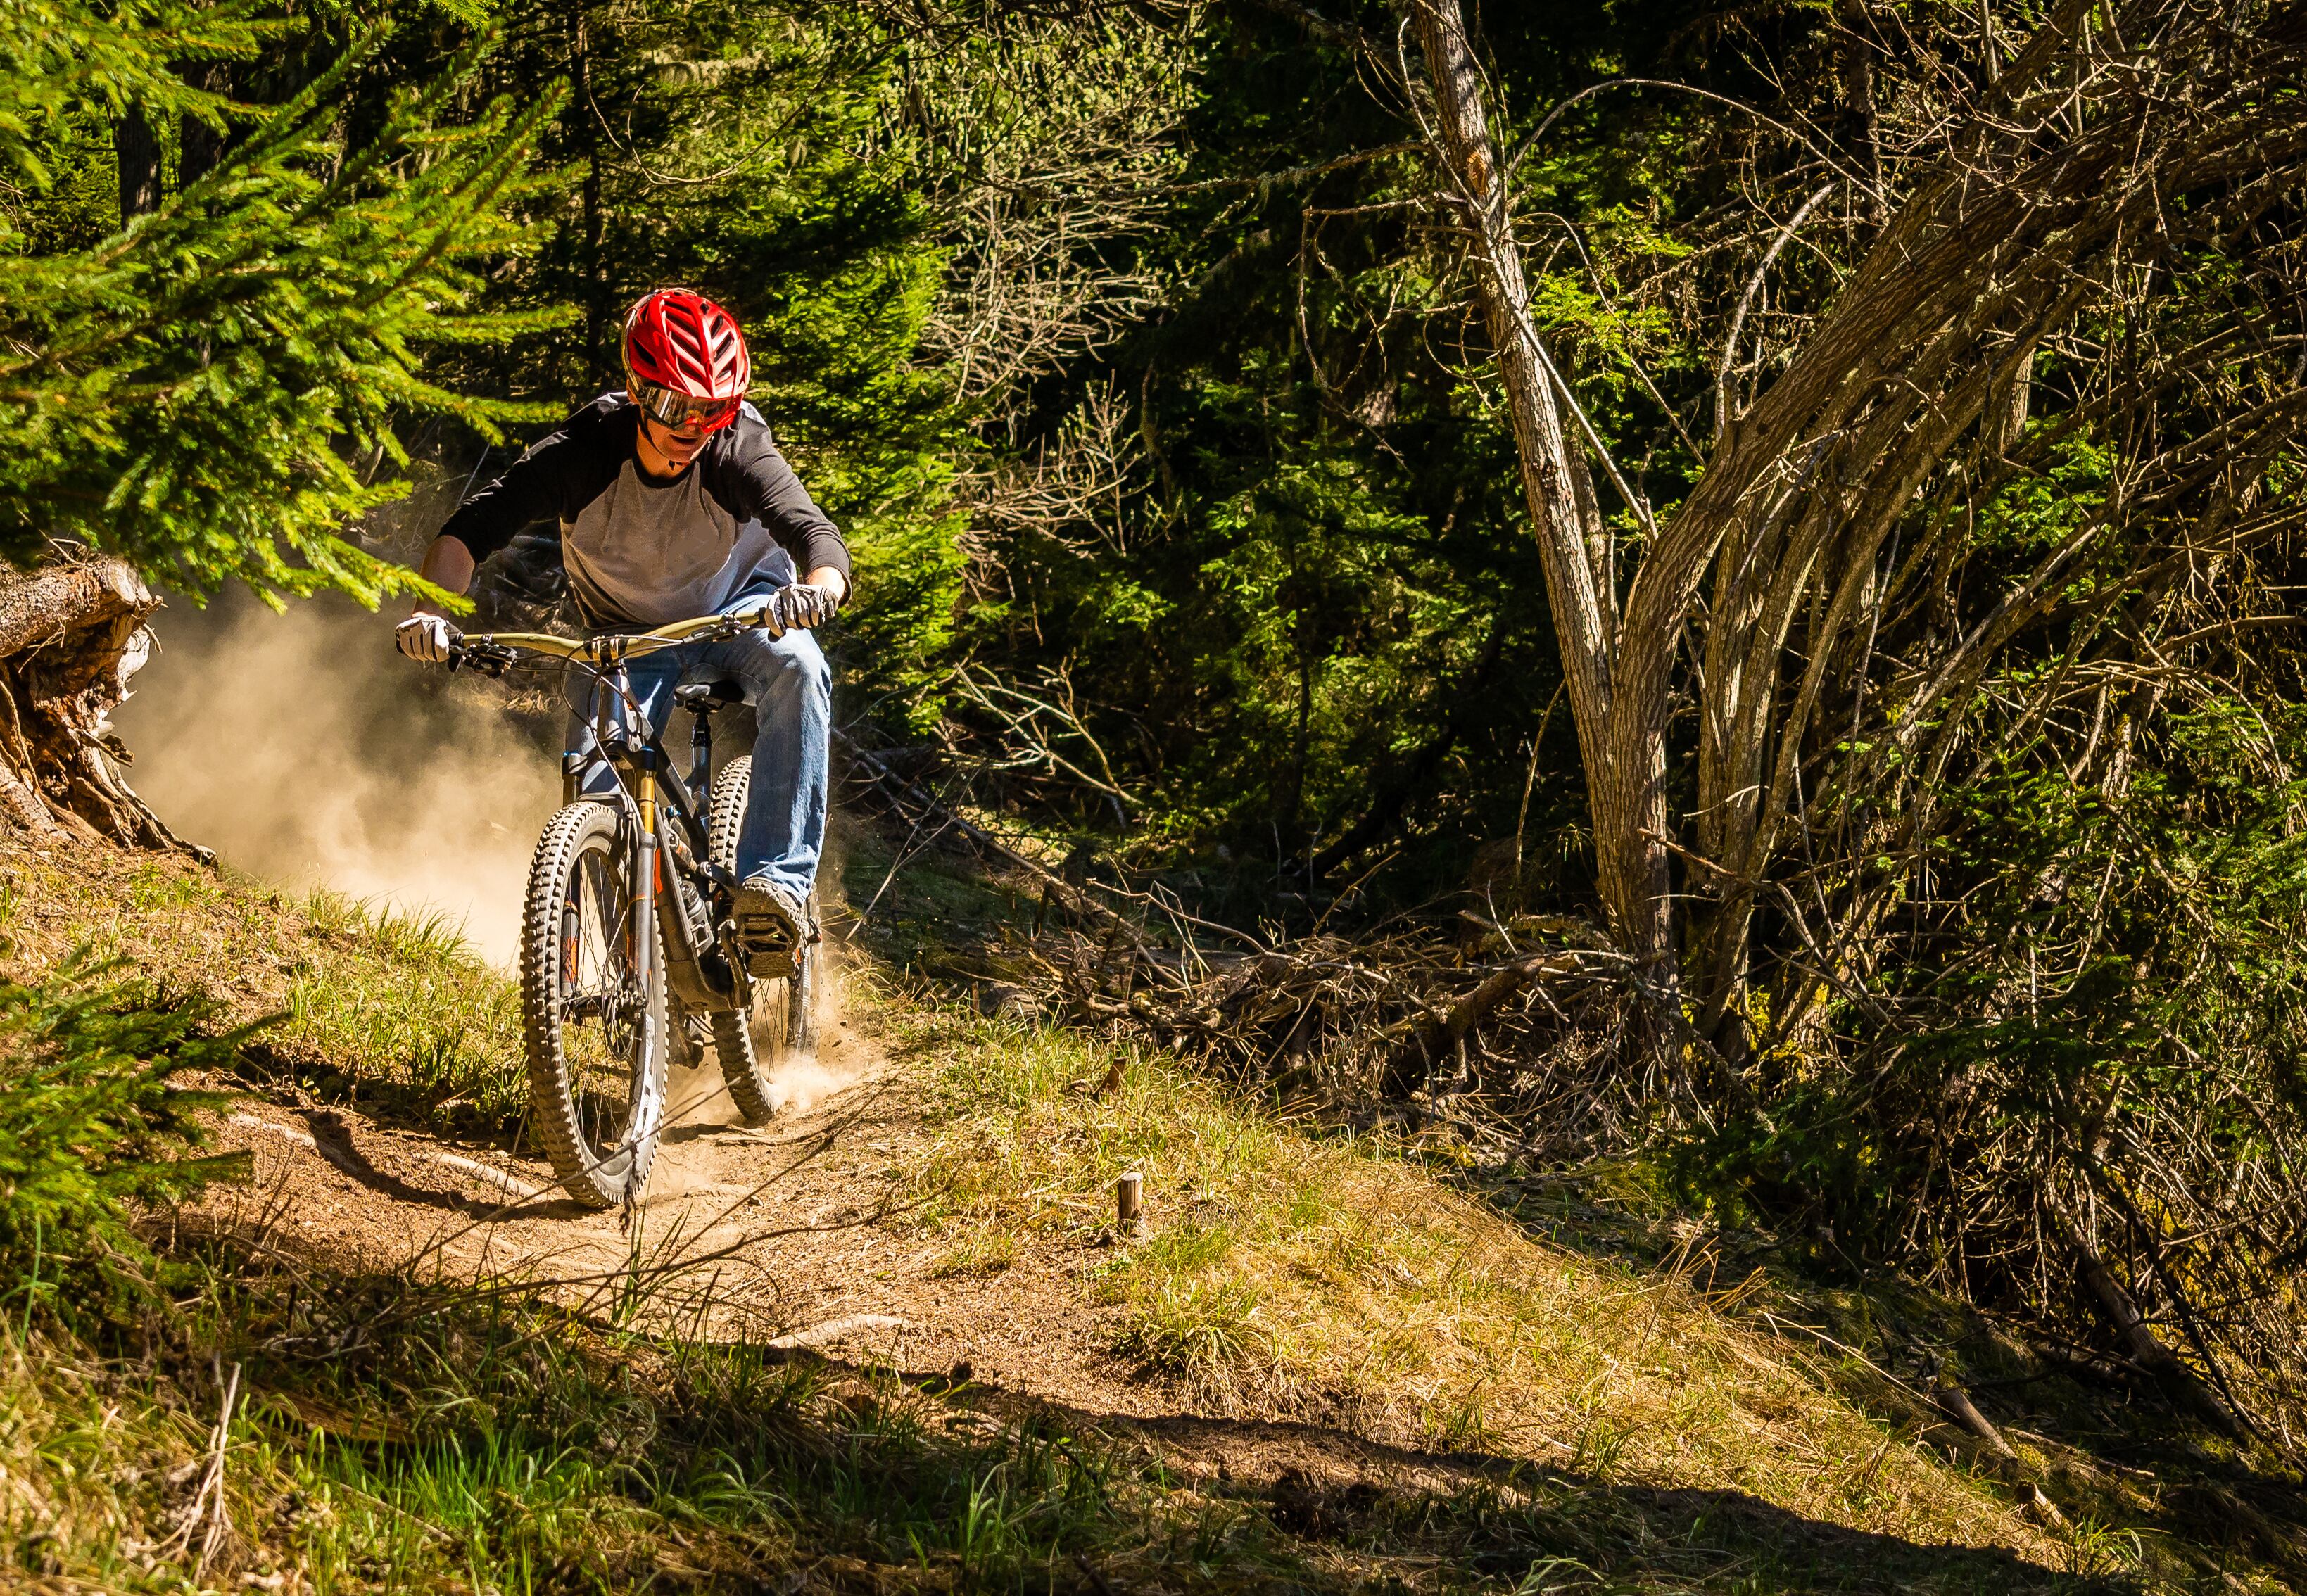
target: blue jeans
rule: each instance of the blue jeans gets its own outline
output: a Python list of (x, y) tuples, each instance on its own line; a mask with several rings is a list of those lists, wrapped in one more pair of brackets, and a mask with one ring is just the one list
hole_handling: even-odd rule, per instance
[[(628, 666), (630, 691), (660, 736), (673, 708), (673, 689), (683, 683), (726, 680), (740, 683), (758, 718), (749, 799), (736, 852), (736, 872), (741, 880), (760, 873), (804, 897), (814, 883), (823, 847), (828, 802), (830, 670), (812, 635), (798, 629), (774, 639), (766, 631), (750, 630), (732, 639), (684, 643), (632, 660)], [(590, 753), (596, 742), (585, 706), (594, 688), (590, 679), (570, 676), (573, 704), (568, 745), (571, 753)], [(596, 766), (587, 777), (585, 791), (605, 793), (613, 786), (607, 771)], [(667, 750), (677, 762), (683, 751)]]

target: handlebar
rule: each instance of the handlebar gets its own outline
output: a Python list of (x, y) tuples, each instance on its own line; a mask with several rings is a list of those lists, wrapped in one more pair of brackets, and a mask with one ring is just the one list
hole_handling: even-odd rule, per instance
[(491, 676), (500, 676), (525, 653), (570, 661), (601, 669), (690, 640), (724, 639), (768, 625), (767, 606), (741, 615), (716, 614), (685, 619), (635, 634), (605, 634), (587, 639), (570, 639), (554, 634), (526, 633), (466, 634), (449, 625), (449, 665), (452, 670), (467, 665)]

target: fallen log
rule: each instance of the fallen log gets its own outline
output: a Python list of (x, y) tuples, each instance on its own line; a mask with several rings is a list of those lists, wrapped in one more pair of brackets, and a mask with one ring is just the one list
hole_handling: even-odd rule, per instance
[(1941, 1371), (1931, 1381), (1929, 1394), (1937, 1407), (1985, 1447), (1993, 1470), (2017, 1491), (2025, 1506), (2043, 1523), (2054, 1527), (2063, 1525), (2063, 1515), (2042, 1488), (2041, 1481), (1994, 1425), (1984, 1416), (1964, 1387)]
[(1569, 974), (1578, 969), (1582, 959), (1579, 951), (1553, 950), (1533, 954), (1497, 969), (1446, 1010), (1419, 1025), (1408, 1041), (1388, 1060), (1381, 1074), (1381, 1092), (1391, 1099), (1407, 1097), (1429, 1071), (1487, 1017), (1530, 982), (1543, 974)]
[(2045, 1190), (2042, 1208), (2074, 1258), (2082, 1291), (2118, 1338), (2124, 1358), (2151, 1377), (2174, 1403), (2221, 1434), (2239, 1442), (2251, 1438), (2251, 1427), (2211, 1386), (2158, 1337), (2137, 1305), (2136, 1300), (2104, 1261), (2081, 1226), (2055, 1197)]
[(132, 789), (122, 770), (133, 758), (111, 727), (108, 715), (130, 692), (129, 682), (152, 655), (152, 639), (145, 622), (161, 602), (126, 562), (107, 556), (70, 553), (30, 572), (0, 571), (0, 820), (21, 834), (47, 841), (77, 838), (209, 855), (176, 837)]
[(1997, 1458), (2007, 1461), (2016, 1459), (2017, 1454), (1995, 1426), (1985, 1417), (1966, 1391), (1960, 1385), (1942, 1375), (1932, 1383), (1931, 1394), (1936, 1404)]

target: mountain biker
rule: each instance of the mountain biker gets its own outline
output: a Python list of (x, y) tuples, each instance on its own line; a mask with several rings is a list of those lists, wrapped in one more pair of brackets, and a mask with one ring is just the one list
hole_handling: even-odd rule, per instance
[[(810, 630), (829, 621), (852, 591), (846, 544), (781, 455), (762, 416), (745, 399), (751, 373), (742, 329), (723, 307), (684, 287), (649, 293), (629, 312), (622, 347), (626, 387), (587, 404), (455, 511), (427, 550), (419, 572), (441, 588), (465, 591), (478, 564), (536, 519), (559, 519), (562, 566), (581, 618), (593, 631), (631, 631), (705, 614), (760, 614), (764, 625), (728, 639), (691, 641), (630, 662), (632, 695), (661, 732), (679, 684), (733, 679), (759, 717), (750, 795), (736, 849), (738, 936), (753, 974), (781, 974), (815, 932), (808, 903), (821, 854), (827, 810), (830, 674)], [(421, 602), (395, 632), (400, 651), (422, 662), (447, 660), (455, 631)], [(580, 703), (572, 707), (570, 752), (589, 751), (593, 728)]]

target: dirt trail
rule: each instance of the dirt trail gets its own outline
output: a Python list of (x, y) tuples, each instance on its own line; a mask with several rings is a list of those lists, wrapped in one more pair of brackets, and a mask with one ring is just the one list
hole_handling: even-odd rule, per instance
[[(210, 1212), (242, 1227), (266, 1227), (284, 1250), (389, 1268), (410, 1264), (462, 1281), (528, 1277), (565, 1307), (611, 1317), (635, 1264), (662, 1279), (638, 1323), (692, 1338), (761, 1337), (854, 1367), (888, 1369), (942, 1390), (966, 1380), (963, 1406), (1014, 1415), (1046, 1405), (1112, 1434), (1130, 1433), (1188, 1479), (1310, 1503), (1373, 1488), (1446, 1493), (1497, 1473), (1500, 1461), (1411, 1451), (1333, 1426), (1206, 1414), (1110, 1352), (1113, 1329), (1082, 1281), (1083, 1253), (1021, 1248), (999, 1274), (947, 1273), (945, 1248), (906, 1223), (900, 1203), (931, 1138), (908, 1066), (892, 1060), (863, 1024), (830, 1024), (817, 1062), (781, 1072), (790, 1106), (767, 1128), (737, 1125), (713, 1066), (673, 1074), (670, 1127), (630, 1230), (617, 1213), (586, 1212), (559, 1194), (545, 1163), (351, 1113), (253, 1101), (234, 1112), (219, 1141), (253, 1151), (258, 1176), (248, 1187), (211, 1190)], [(524, 1202), (499, 1183), (508, 1179), (540, 1194)]]
[(863, 1021), (829, 1025), (818, 1063), (787, 1074), (793, 1104), (761, 1130), (735, 1125), (713, 1068), (674, 1074), (672, 1119), (645, 1199), (631, 1216), (583, 1211), (552, 1190), (520, 1203), (502, 1184), (549, 1187), (545, 1165), (367, 1119), (258, 1102), (236, 1112), (223, 1140), (252, 1148), (259, 1179), (209, 1201), (244, 1225), (269, 1226), (284, 1249), (428, 1270), (463, 1281), (527, 1276), (562, 1304), (599, 1318), (617, 1315), (622, 1281), (683, 1263), (637, 1317), (640, 1326), (699, 1340), (750, 1334), (857, 1369), (889, 1369), (946, 1397), (949, 1424), (1055, 1409), (1073, 1430), (1133, 1439), (1203, 1497), (1255, 1497), (1292, 1532), (1327, 1536), (1364, 1519), (1382, 1497), (1444, 1497), (1476, 1489), (1533, 1489), (1533, 1480), (1602, 1505), (1650, 1544), (1688, 1540), (1693, 1524), (1853, 1566), (1920, 1554), (1904, 1541), (1805, 1518), (1743, 1493), (1606, 1484), (1506, 1452), (1438, 1452), (1362, 1429), (1349, 1417), (1209, 1413), (1110, 1352), (1116, 1328), (1083, 1277), (1102, 1249), (1021, 1241), (1013, 1262), (998, 1274), (947, 1272), (945, 1246), (909, 1221), (899, 1206), (934, 1136), (920, 1111), (914, 1063), (892, 1058)]
[(547, 1164), (361, 1114), (282, 1101), (245, 1103), (230, 1116), (219, 1141), (253, 1153), (257, 1180), (210, 1197), (218, 1218), (267, 1230), (285, 1248), (390, 1267), (415, 1265), (457, 1279), (529, 1278), (566, 1306), (605, 1317), (617, 1312), (638, 1272), (654, 1289), (640, 1321), (696, 1337), (753, 1336), (912, 1373), (948, 1373), (966, 1363), (975, 1381), (1019, 1395), (1123, 1418), (1150, 1418), (1175, 1408), (1103, 1351), (1100, 1320), (1076, 1277), (1080, 1261), (1025, 1256), (993, 1277), (941, 1274), (942, 1248), (905, 1223), (905, 1182), (929, 1140), (909, 1077), (862, 1024), (831, 1023), (817, 1061), (779, 1071), (790, 1104), (768, 1128), (738, 1125), (713, 1067), (673, 1072), (669, 1123), (644, 1197), (632, 1214), (586, 1212), (559, 1194)]
[[(635, 1265), (661, 1280), (637, 1323), (691, 1338), (760, 1337), (856, 1368), (885, 1369), (948, 1392), (961, 1407), (1011, 1416), (1051, 1407), (1089, 1429), (1133, 1437), (1185, 1478), (1226, 1492), (1271, 1493), (1282, 1511), (1315, 1514), (1372, 1490), (1449, 1493), (1521, 1466), (1498, 1459), (1411, 1450), (1335, 1425), (1207, 1413), (1109, 1351), (1114, 1330), (1081, 1275), (1102, 1254), (1023, 1244), (999, 1274), (947, 1272), (945, 1247), (907, 1223), (901, 1206), (931, 1139), (910, 1066), (891, 1058), (864, 1022), (829, 1025), (817, 1061), (779, 1073), (790, 1104), (767, 1128), (737, 1125), (713, 1066), (673, 1074), (670, 1127), (630, 1230), (620, 1214), (586, 1212), (559, 1195), (545, 1163), (361, 1115), (258, 1100), (236, 1110), (219, 1141), (253, 1151), (258, 1178), (245, 1188), (211, 1189), (210, 1212), (241, 1229), (266, 1229), (284, 1250), (390, 1269), (411, 1264), (463, 1282), (527, 1277), (565, 1307), (611, 1318)], [(539, 1192), (525, 1202), (502, 1183)]]

